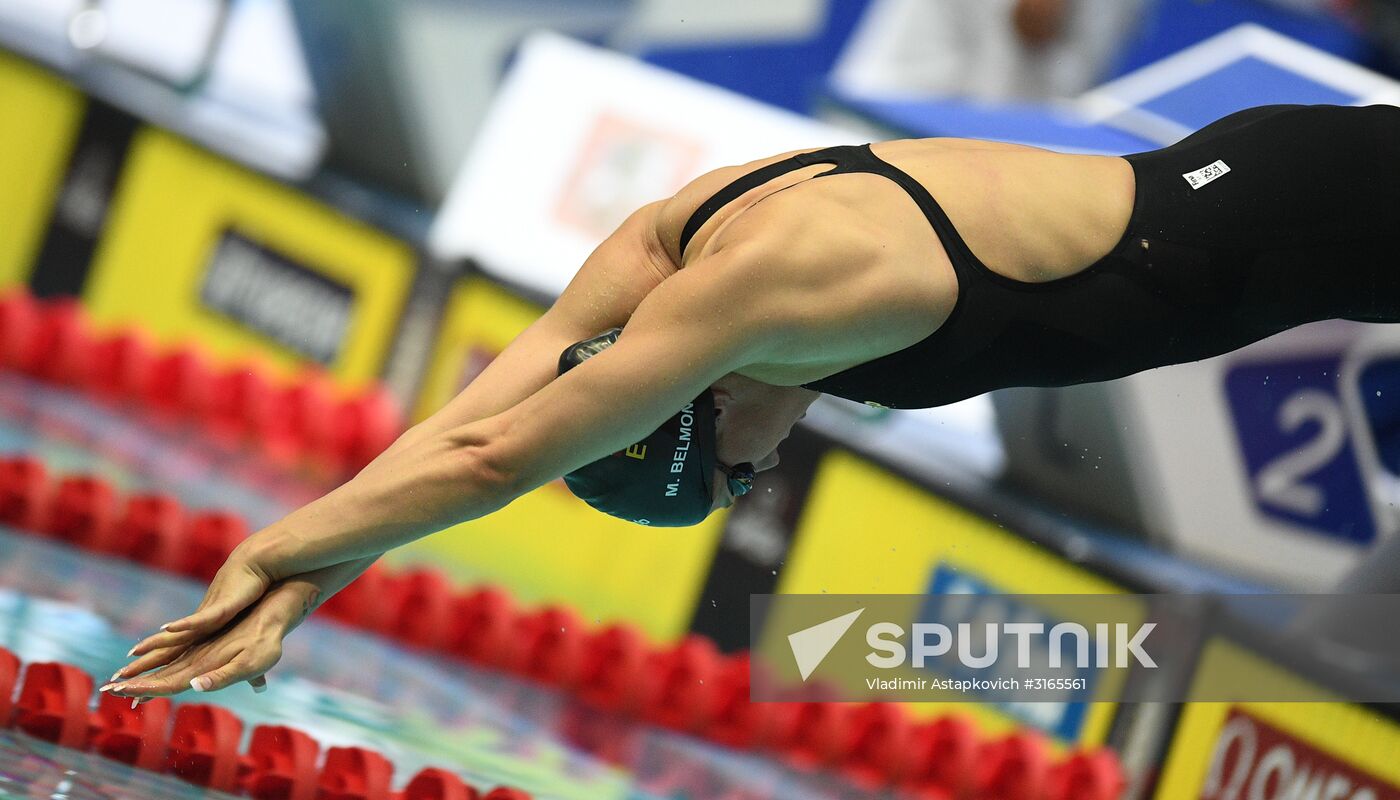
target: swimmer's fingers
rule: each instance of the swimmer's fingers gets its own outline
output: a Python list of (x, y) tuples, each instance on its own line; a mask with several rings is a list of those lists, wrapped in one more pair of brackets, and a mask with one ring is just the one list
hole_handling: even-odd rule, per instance
[(243, 681), (248, 681), (253, 687), (254, 691), (263, 691), (266, 685), (264, 674), (274, 666), (281, 657), (281, 649), (279, 645), (273, 648), (263, 648), (246, 650), (237, 657), (221, 667), (207, 671), (191, 680), (190, 687), (199, 692), (216, 691)]
[(223, 647), (206, 651), (194, 657), (182, 658), (153, 674), (119, 683), (107, 690), (118, 696), (138, 698), (169, 696), (192, 690), (199, 692), (216, 691), (241, 681), (250, 681), (256, 692), (265, 686), (264, 674), (281, 659), (281, 646), (279, 640), (268, 640), (260, 642), (250, 642), (247, 647), (240, 648), (235, 642)]
[(281, 623), (281, 604), (273, 600), (258, 603), (249, 613), (241, 614), (235, 622), (211, 638), (186, 648), (167, 664), (154, 672), (103, 687), (115, 695), (127, 697), (153, 697), (173, 695), (192, 689), (196, 691), (213, 691), (234, 682), (259, 678), (280, 659), (285, 628)]
[(240, 552), (241, 548), (235, 550), (217, 573), (200, 605), (194, 613), (161, 626), (161, 632), (189, 634), (197, 639), (214, 633), (226, 625), (238, 614), (262, 597), (272, 583), (270, 577), (253, 561)]
[(112, 682), (122, 681), (156, 668), (166, 666), (173, 662), (187, 651), (187, 646), (174, 646), (153, 649), (134, 661), (118, 670), (111, 678)]
[(187, 650), (168, 664), (148, 674), (107, 685), (101, 688), (116, 696), (134, 698), (164, 696), (180, 693), (190, 689), (189, 681), (195, 676), (206, 670), (237, 656), (240, 651), (231, 649), (214, 651), (205, 645)]
[(128, 657), (139, 657), (160, 650), (187, 647), (202, 640), (207, 637), (198, 630), (187, 630), (175, 632), (161, 632), (148, 637), (137, 643), (128, 653)]

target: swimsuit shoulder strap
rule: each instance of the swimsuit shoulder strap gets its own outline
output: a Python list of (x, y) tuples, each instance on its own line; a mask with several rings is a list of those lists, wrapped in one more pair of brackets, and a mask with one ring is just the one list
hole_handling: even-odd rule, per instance
[(744, 175), (722, 188), (698, 207), (685, 224), (680, 239), (680, 252), (683, 257), (687, 246), (698, 230), (722, 208), (749, 191), (797, 169), (817, 164), (835, 164), (836, 168), (821, 175), (853, 170), (868, 165), (868, 159), (873, 157), (866, 146), (838, 146), (805, 153), (801, 153), (765, 166)]
[(969, 279), (977, 276), (963, 274), (970, 272), (963, 263), (981, 264), (968, 248), (941, 207), (925, 187), (902, 170), (875, 155), (869, 144), (837, 146), (799, 154), (773, 163), (742, 176), (721, 189), (698, 207), (684, 226), (680, 241), (680, 252), (683, 257), (687, 246), (697, 232), (719, 210), (745, 193), (794, 170), (817, 164), (833, 164), (834, 168), (813, 177), (849, 173), (867, 173), (880, 175), (896, 183), (915, 201), (946, 247), (955, 251), (954, 264), (960, 279)]

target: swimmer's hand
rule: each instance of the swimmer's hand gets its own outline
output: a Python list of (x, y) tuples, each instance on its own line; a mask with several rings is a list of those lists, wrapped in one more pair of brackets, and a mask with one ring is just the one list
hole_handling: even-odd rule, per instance
[(133, 656), (141, 655), (154, 649), (191, 644), (208, 637), (228, 625), (235, 617), (261, 598), (273, 583), (275, 579), (253, 554), (246, 541), (233, 551), (216, 574), (195, 612), (187, 616), (162, 625), (159, 633), (139, 643), (128, 655)]
[[(173, 668), (219, 661), (218, 654), (237, 656), (240, 652), (225, 653), (221, 648), (232, 642), (246, 642), (246, 653), (237, 665), (228, 659), (214, 666), (233, 668), (232, 678), (227, 674), (211, 675), (211, 691), (246, 679), (259, 691), (262, 685), (261, 676), (280, 656), (280, 641), (314, 609), (369, 568), (378, 557), (373, 556), (301, 574), (272, 583), (264, 573), (248, 569), (242, 555), (235, 553), (219, 572), (196, 613), (163, 627), (162, 631), (138, 643), (128, 655), (137, 659), (113, 675), (113, 682), (142, 685), (126, 679), (160, 667), (160, 678), (177, 675)], [(185, 684), (171, 689), (170, 694), (193, 687), (187, 682), (202, 676), (201, 672), (188, 673)], [(256, 592), (250, 604), (242, 601)]]
[(117, 672), (103, 690), (122, 697), (145, 698), (174, 695), (192, 689), (199, 692), (215, 691), (247, 680), (257, 692), (266, 684), (264, 676), (281, 658), (283, 640), (305, 617), (315, 605), (317, 590), (298, 580), (276, 584), (254, 604), (213, 635), (194, 643), (150, 647), (137, 659)]

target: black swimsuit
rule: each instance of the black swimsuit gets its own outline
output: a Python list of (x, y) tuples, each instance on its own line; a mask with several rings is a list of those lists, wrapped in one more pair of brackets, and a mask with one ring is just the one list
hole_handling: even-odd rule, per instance
[(863, 146), (834, 147), (791, 157), (739, 178), (700, 206), (682, 231), (681, 251), (713, 213), (746, 192), (791, 171), (815, 164), (835, 165), (816, 177), (847, 173), (879, 174), (895, 182), (918, 204), (947, 251), (958, 281), (958, 299), (948, 319), (928, 337), (906, 348), (807, 384), (809, 388), (854, 400), (901, 408), (938, 406), (1009, 386), (1054, 386), (1112, 379), (1147, 369), (1221, 354), (1303, 322), (1334, 317), (1400, 322), (1400, 274), (1391, 242), (1400, 223), (1400, 109), (1392, 107), (1268, 106), (1234, 114), (1167, 148), (1129, 157), (1138, 189), (1131, 219), (1120, 241), (1107, 256), (1071, 276), (1040, 283), (1019, 282), (991, 271), (969, 249), (939, 205), (922, 185)]

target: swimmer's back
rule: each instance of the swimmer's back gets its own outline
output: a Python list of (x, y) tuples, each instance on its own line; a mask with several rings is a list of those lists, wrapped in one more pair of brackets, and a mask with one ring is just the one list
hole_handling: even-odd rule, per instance
[[(973, 253), (993, 271), (1021, 280), (1044, 281), (1070, 274), (1094, 262), (1116, 243), (1132, 210), (1134, 191), (1131, 167), (1121, 158), (1063, 154), (1025, 146), (966, 139), (937, 138), (882, 142), (871, 146), (875, 154), (920, 182), (943, 208)], [(879, 175), (855, 174), (812, 181), (830, 165), (813, 165), (774, 179), (720, 209), (686, 247), (685, 264), (723, 244), (728, 224), (780, 190), (809, 212), (789, 219), (764, 219), (767, 228), (779, 239), (788, 225), (794, 236), (824, 230), (839, 238), (842, 228), (861, 230), (887, 249), (926, 245), (929, 226), (922, 212), (896, 184)], [(732, 181), (793, 154), (789, 153), (707, 173), (680, 190), (659, 216), (659, 232), (669, 254), (680, 263), (679, 244), (682, 228), (699, 206)], [(936, 251), (927, 257), (932, 267), (946, 266), (946, 256)]]
[[(726, 250), (743, 249), (751, 285), (778, 314), (798, 319), (792, 348), (740, 371), (747, 377), (777, 385), (804, 384), (919, 342), (944, 323), (958, 301), (960, 283), (945, 243), (911, 194), (887, 176), (860, 172), (819, 177), (832, 165), (803, 166), (765, 183), (721, 206), (681, 248), (684, 228), (703, 203), (737, 179), (792, 155), (783, 155), (709, 173), (684, 188), (657, 214), (659, 238), (672, 263), (686, 267)], [(947, 213), (958, 234), (989, 269), (1019, 280), (1044, 281), (1079, 271), (1103, 256), (1116, 244), (1131, 213), (1133, 194), (1132, 169), (1122, 159), (1059, 154), (1029, 147), (956, 139), (925, 139), (873, 144), (873, 152), (923, 185)]]

